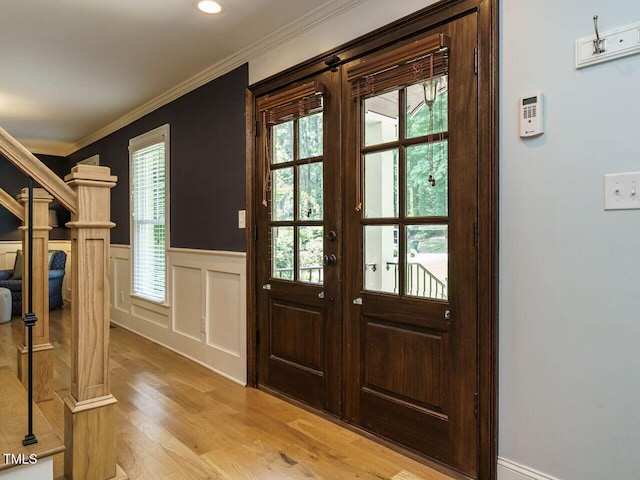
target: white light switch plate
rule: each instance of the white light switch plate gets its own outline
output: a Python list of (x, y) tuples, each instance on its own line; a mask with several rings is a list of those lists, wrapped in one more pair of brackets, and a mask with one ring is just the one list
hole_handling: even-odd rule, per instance
[(640, 172), (629, 172), (631, 173), (608, 174), (604, 175), (604, 210), (630, 209), (640, 209)]
[(245, 229), (246, 227), (246, 210), (239, 210), (238, 213), (238, 228), (241, 229)]

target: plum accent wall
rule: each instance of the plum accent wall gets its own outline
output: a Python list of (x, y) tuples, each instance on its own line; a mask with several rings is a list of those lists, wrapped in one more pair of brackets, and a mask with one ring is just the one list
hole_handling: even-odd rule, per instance
[(129, 168), (128, 145), (130, 139), (166, 123), (170, 125), (171, 170), (170, 175), (170, 239), (171, 247), (223, 251), (245, 251), (245, 230), (238, 228), (238, 210), (245, 210), (245, 146), (244, 127), (245, 91), (248, 84), (248, 67), (246, 64), (179, 98), (100, 140), (72, 154), (69, 158), (73, 163), (98, 154), (101, 165), (110, 166), (113, 175), (118, 175), (118, 184), (112, 190), (112, 218), (116, 225), (111, 234), (111, 244), (129, 245)]
[[(0, 154), (0, 188), (15, 196), (24, 188), (27, 187), (28, 177), (19, 170), (3, 156)], [(18, 229), (21, 223), (17, 218), (4, 208), (0, 207), (0, 241), (18, 241), (22, 239), (22, 235)], [(50, 233), (50, 239), (57, 240), (68, 240), (70, 237), (70, 231), (62, 226), (69, 221), (70, 215), (68, 211), (61, 206), (54, 202), (50, 207), (58, 212), (58, 222), (59, 228), (54, 228)], [(47, 155), (35, 154), (39, 159), (55, 172), (58, 176), (63, 177), (70, 171), (71, 163), (63, 157)]]

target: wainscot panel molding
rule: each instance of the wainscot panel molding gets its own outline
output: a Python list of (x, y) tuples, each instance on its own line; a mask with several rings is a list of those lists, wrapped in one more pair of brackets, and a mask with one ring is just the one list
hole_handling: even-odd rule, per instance
[[(70, 303), (71, 295), (71, 245), (70, 240), (50, 240), (48, 241), (49, 246), (49, 250), (64, 250), (67, 254), (67, 258), (65, 266), (65, 276), (63, 280), (63, 288), (62, 286), (63, 299), (66, 303)], [(22, 249), (22, 241), (2, 241), (0, 244), (0, 269), (12, 269), (14, 265), (17, 250)]]
[(112, 285), (111, 314), (112, 322), (168, 348), (240, 384), (246, 384), (246, 254), (242, 252), (213, 251), (172, 248), (167, 251), (167, 304), (158, 304), (131, 295), (131, 280), (130, 247), (126, 245), (111, 245), (111, 279)]
[(561, 480), (556, 477), (549, 476), (540, 472), (521, 465), (499, 456), (498, 461), (497, 480)]

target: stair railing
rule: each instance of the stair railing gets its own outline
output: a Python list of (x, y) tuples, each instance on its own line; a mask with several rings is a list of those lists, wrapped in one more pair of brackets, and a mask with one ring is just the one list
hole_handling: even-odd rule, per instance
[(63, 181), (8, 133), (0, 127), (0, 153), (16, 167), (37, 183), (71, 213), (71, 220), (67, 225), (71, 230), (71, 294), (71, 382), (69, 394), (64, 400), (65, 408), (65, 445), (64, 472), (67, 479), (102, 480), (116, 476), (116, 400), (110, 392), (109, 369), (109, 304), (110, 300), (109, 267), (110, 230), (114, 225), (110, 219), (110, 189), (114, 187), (117, 178), (110, 175), (110, 168), (78, 164)]
[(24, 221), (25, 217), (24, 213), (24, 209), (20, 203), (4, 190), (0, 187), (0, 204), (20, 220)]
[[(34, 293), (33, 282), (34, 276), (34, 195), (33, 180), (29, 177), (28, 186), (19, 197), (25, 202), (24, 206), (14, 199), (5, 190), (0, 189), (0, 204), (28, 225), (21, 228), (23, 232), (23, 250), (26, 255), (26, 262), (23, 262), (22, 282), (23, 300), (23, 321), (24, 325), (22, 345), (18, 349), (18, 376), (26, 387), (28, 400), (27, 411), (27, 433), (22, 442), (24, 446), (35, 444), (38, 441), (33, 429), (33, 402), (52, 399), (52, 392), (46, 392), (42, 385), (38, 384), (37, 393), (34, 399), (34, 379), (33, 375), (34, 355), (34, 327), (39, 321), (34, 308)], [(52, 358), (46, 360), (39, 370), (40, 376), (53, 377)], [(42, 330), (48, 330), (48, 310), (43, 316), (41, 308), (40, 314), (44, 317), (45, 323)], [(43, 344), (39, 342), (39, 353), (48, 353), (43, 351)], [(51, 378), (45, 379), (46, 385), (51, 386)], [(47, 204), (52, 197), (45, 195), (48, 199)], [(39, 355), (39, 360), (43, 360), (43, 355)], [(38, 264), (44, 264), (41, 260)], [(24, 361), (26, 355), (26, 366)]]
[(28, 283), (28, 289), (27, 312), (24, 316), (24, 324), (28, 331), (28, 432), (22, 442), (24, 446), (37, 443), (37, 438), (33, 431), (33, 328), (38, 320), (36, 316), (33, 312), (33, 217), (33, 179), (29, 176), (28, 183), (28, 198), (27, 233), (28, 255), (27, 259)]

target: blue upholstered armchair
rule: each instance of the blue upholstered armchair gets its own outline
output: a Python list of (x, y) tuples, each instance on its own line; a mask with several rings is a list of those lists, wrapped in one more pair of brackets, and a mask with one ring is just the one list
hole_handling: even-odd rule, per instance
[[(52, 309), (63, 307), (62, 289), (62, 285), (65, 273), (66, 258), (67, 256), (65, 252), (60, 250), (50, 251), (49, 276), (49, 308)], [(0, 286), (10, 290), (12, 299), (12, 315), (22, 315), (22, 254), (20, 250), (16, 257), (16, 261), (12, 270), (0, 270)]]

